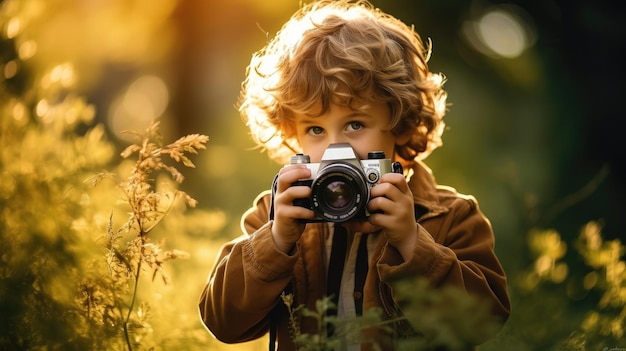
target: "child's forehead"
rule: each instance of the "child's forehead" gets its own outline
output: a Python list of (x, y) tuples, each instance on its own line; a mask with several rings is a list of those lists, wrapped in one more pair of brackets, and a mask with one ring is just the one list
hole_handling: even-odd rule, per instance
[(309, 107), (298, 112), (294, 111), (296, 115), (308, 118), (318, 118), (329, 112), (333, 108), (338, 108), (347, 112), (355, 112), (353, 113), (366, 112), (372, 109), (373, 105), (377, 103), (377, 101), (355, 97), (349, 100), (334, 100), (322, 101), (318, 100)]

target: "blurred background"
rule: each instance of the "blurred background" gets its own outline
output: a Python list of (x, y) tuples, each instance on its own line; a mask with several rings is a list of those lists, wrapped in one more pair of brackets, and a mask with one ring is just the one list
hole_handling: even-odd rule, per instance
[[(620, 102), (626, 33), (624, 8), (609, 1), (422, 1), (385, 0), (373, 2), (376, 6), (415, 26), (416, 31), (434, 43), (429, 69), (446, 74), (450, 108), (445, 120), (449, 129), (444, 134), (444, 146), (426, 160), (440, 183), (456, 187), (459, 191), (475, 195), (493, 223), (504, 265), (512, 267), (527, 259), (523, 254), (525, 229), (534, 226), (555, 228), (567, 236), (575, 237), (584, 223), (590, 220), (602, 220), (606, 238), (624, 238), (620, 218), (625, 208), (621, 199), (625, 194), (624, 146), (620, 144), (621, 131), (617, 126), (622, 115)], [(179, 33), (167, 69), (169, 73), (171, 131), (179, 134), (199, 132), (210, 136), (209, 149), (185, 186), (206, 206), (225, 211), (229, 217), (226, 236), (238, 235), (236, 215), (249, 206), (250, 196), (265, 188), (278, 167), (252, 147), (245, 128), (234, 108), (250, 53), (260, 49), (298, 7), (298, 1), (276, 1), (271, 3), (210, 1), (200, 4), (191, 2), (181, 3), (174, 12), (172, 20)]]
[[(459, 191), (476, 195), (495, 226), (500, 245), (510, 251), (523, 244), (516, 233), (522, 220), (575, 233), (586, 220), (604, 219), (605, 235), (616, 238), (622, 234), (619, 218), (624, 208), (619, 198), (624, 195), (624, 148), (619, 142), (620, 97), (626, 33), (623, 8), (609, 1), (514, 1), (374, 1), (376, 6), (415, 26), (416, 31), (434, 43), (430, 69), (447, 75), (450, 107), (446, 119), (448, 129), (444, 135), (444, 146), (427, 159), (439, 182), (457, 187)], [(252, 147), (245, 128), (234, 108), (250, 54), (263, 46), (298, 7), (298, 1), (275, 1), (271, 3), (240, 1), (180, 2), (169, 19), (173, 32), (169, 51), (158, 67), (140, 66), (130, 73), (127, 67), (109, 67), (105, 78), (93, 85), (88, 94), (105, 106), (111, 106), (122, 89), (111, 89), (115, 83), (128, 87), (146, 75), (154, 75), (162, 80), (169, 102), (162, 115), (172, 136), (190, 133), (202, 133), (210, 136), (209, 148), (185, 185), (206, 206), (220, 209), (231, 215), (249, 207), (250, 196), (265, 188), (278, 167)], [(561, 201), (584, 188), (597, 177), (603, 178), (587, 196), (565, 207)], [(110, 110), (101, 115), (116, 134), (116, 119), (133, 119)], [(163, 44), (163, 35), (154, 40)]]
[[(414, 26), (423, 39), (431, 38), (433, 47), (430, 70), (446, 74), (449, 106), (443, 146), (426, 159), (439, 183), (456, 187), (460, 192), (474, 195), (492, 222), (496, 236), (496, 250), (509, 276), (514, 302), (525, 301), (516, 283), (536, 258), (529, 244), (529, 231), (555, 229), (563, 243), (572, 245), (587, 222), (598, 221), (605, 241), (626, 239), (621, 221), (626, 207), (626, 172), (622, 131), (626, 31), (624, 7), (618, 2), (571, 0), (486, 1), (374, 0), (376, 6)], [(247, 0), (176, 1), (172, 0), (46, 0), (2, 0), (0, 63), (4, 93), (25, 94), (39, 72), (47, 72), (94, 107), (93, 121), (76, 129), (82, 135), (94, 124), (102, 124), (115, 153), (104, 167), (113, 167), (130, 140), (123, 130), (145, 130), (155, 119), (160, 121), (164, 141), (172, 141), (184, 135), (197, 133), (209, 136), (208, 149), (193, 157), (196, 168), (183, 171), (186, 179), (181, 188), (200, 202), (196, 211), (169, 224), (162, 235), (180, 249), (191, 252), (191, 260), (172, 263), (172, 285), (154, 288), (161, 294), (173, 297), (168, 306), (193, 329), (196, 346), (211, 349), (230, 349), (205, 335), (195, 313), (196, 302), (220, 244), (239, 235), (239, 218), (260, 191), (267, 189), (279, 166), (255, 148), (235, 107), (249, 58), (271, 38), (300, 5), (299, 0), (254, 1)], [(586, 310), (596, 307), (591, 285), (581, 288), (563, 287), (568, 278), (562, 276), (535, 293), (553, 293), (568, 301), (554, 318), (572, 315), (583, 321)], [(508, 336), (507, 349), (549, 349), (570, 334), (560, 329), (558, 337), (545, 336), (533, 346), (520, 335)], [(581, 260), (572, 249), (558, 258), (570, 265), (566, 277), (587, 276)], [(537, 319), (518, 317), (512, 321), (533, 324)], [(523, 305), (514, 306), (516, 313), (525, 313)], [(604, 346), (626, 347), (626, 342)], [(617, 284), (626, 293), (622, 280)]]

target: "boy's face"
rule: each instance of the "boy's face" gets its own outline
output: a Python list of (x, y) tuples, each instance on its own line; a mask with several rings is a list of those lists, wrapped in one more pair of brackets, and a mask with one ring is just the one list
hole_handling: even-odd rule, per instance
[(296, 135), (304, 154), (308, 154), (312, 163), (320, 162), (325, 149), (332, 143), (349, 143), (361, 159), (366, 159), (369, 151), (384, 151), (387, 158), (393, 158), (396, 138), (389, 129), (390, 113), (388, 106), (384, 103), (378, 102), (369, 102), (367, 108), (353, 109), (349, 107), (332, 104), (329, 111), (319, 116), (313, 117), (300, 114), (295, 115), (295, 127)]

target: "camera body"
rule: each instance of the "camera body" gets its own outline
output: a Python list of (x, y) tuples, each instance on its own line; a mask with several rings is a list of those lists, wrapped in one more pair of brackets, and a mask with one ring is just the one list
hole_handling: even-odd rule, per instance
[(325, 151), (319, 163), (311, 163), (308, 155), (298, 154), (291, 157), (290, 164), (303, 164), (312, 171), (310, 178), (298, 180), (291, 186), (309, 186), (312, 190), (311, 198), (296, 199), (293, 204), (316, 211), (317, 218), (305, 222), (344, 222), (354, 219), (366, 219), (369, 215), (366, 206), (370, 199), (370, 189), (377, 184), (381, 176), (387, 173), (402, 173), (402, 166), (397, 162), (393, 162), (381, 151), (368, 152), (368, 158), (364, 160), (359, 159), (352, 147), (347, 143), (330, 144)]

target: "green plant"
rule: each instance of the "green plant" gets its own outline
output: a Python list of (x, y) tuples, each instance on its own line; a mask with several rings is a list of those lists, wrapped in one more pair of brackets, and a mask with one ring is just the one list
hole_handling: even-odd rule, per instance
[(565, 343), (567, 347), (573, 350), (580, 346), (590, 349), (600, 349), (604, 347), (620, 347), (626, 336), (626, 263), (622, 258), (626, 249), (619, 240), (604, 241), (601, 234), (601, 226), (596, 222), (589, 222), (582, 229), (578, 238), (573, 245), (582, 257), (585, 263), (591, 270), (585, 274), (582, 280), (582, 288), (589, 291), (594, 290), (598, 292), (600, 297), (596, 302), (596, 306), (588, 311), (579, 326), (570, 336)]
[[(344, 350), (349, 344), (371, 344), (374, 349), (380, 348), (376, 341), (371, 339), (366, 331), (376, 329), (383, 333), (394, 334), (394, 349), (409, 351), (438, 349), (453, 350), (466, 350), (496, 334), (501, 324), (491, 316), (488, 306), (476, 298), (454, 287), (433, 287), (424, 279), (406, 279), (394, 283), (395, 297), (401, 305), (404, 315), (394, 319), (385, 320), (380, 309), (367, 309), (361, 317), (339, 317), (328, 314), (328, 310), (336, 308), (330, 297), (325, 297), (317, 301), (316, 310), (310, 310), (303, 306), (293, 307), (293, 295), (282, 295), (283, 302), (287, 307), (290, 317), (290, 325), (294, 341), (299, 351), (311, 351)], [(303, 334), (298, 325), (298, 316), (316, 319), (319, 332), (313, 335)], [(329, 326), (335, 331), (330, 337), (327, 332)]]
[(407, 279), (397, 283), (394, 287), (396, 297), (401, 305), (406, 319), (418, 334), (405, 338), (397, 339), (398, 350), (466, 350), (494, 336), (500, 328), (500, 322), (490, 314), (490, 306), (483, 301), (456, 287), (450, 286), (434, 287), (425, 279)]
[(81, 236), (87, 208), (86, 186), (81, 182), (85, 177), (108, 164), (112, 158), (114, 148), (106, 138), (104, 127), (97, 125), (93, 126), (95, 107), (74, 91), (77, 71), (71, 63), (49, 63), (35, 70), (29, 63), (33, 43), (19, 37), (17, 28), (23, 31), (33, 14), (27, 5), (21, 14), (19, 4), (4, 2), (0, 6), (0, 22), (5, 29), (0, 34), (0, 63), (3, 73), (0, 83), (0, 312), (0, 349), (12, 350), (67, 349), (83, 349), (82, 338), (76, 335), (74, 328), (80, 322), (71, 308), (75, 292), (74, 279), (81, 274), (81, 255), (90, 249)]
[(592, 221), (584, 225), (575, 241), (569, 245), (562, 238), (560, 233), (552, 229), (533, 229), (528, 236), (528, 244), (533, 260), (526, 269), (511, 276), (511, 285), (513, 312), (502, 333), (495, 339), (482, 346), (480, 350), (600, 350), (604, 348), (622, 347), (624, 338), (624, 324), (626, 316), (626, 287), (624, 275), (626, 264), (623, 259), (624, 247), (619, 240), (603, 241), (601, 233), (601, 227), (598, 222)]
[[(354, 317), (338, 317), (334, 315), (329, 315), (329, 310), (335, 310), (336, 306), (329, 295), (317, 301), (315, 310), (310, 310), (303, 305), (293, 306), (293, 295), (282, 293), (281, 298), (289, 313), (289, 323), (292, 339), (298, 351), (318, 351), (345, 350), (348, 344), (371, 344), (374, 350), (379, 350), (379, 345), (373, 340), (369, 339), (364, 331), (370, 328), (377, 328), (389, 332), (388, 322), (382, 322), (381, 311), (377, 309), (366, 310), (362, 316)], [(300, 317), (307, 318), (312, 318), (316, 321), (318, 333), (314, 334), (302, 333), (298, 322)], [(333, 330), (332, 335), (328, 333), (329, 329)]]

